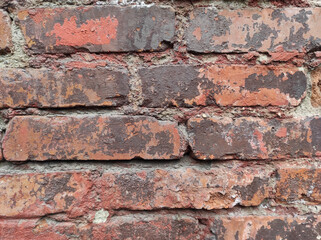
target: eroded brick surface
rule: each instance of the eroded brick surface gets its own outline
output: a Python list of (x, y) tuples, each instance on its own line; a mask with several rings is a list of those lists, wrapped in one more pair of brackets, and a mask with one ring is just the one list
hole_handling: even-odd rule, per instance
[(11, 50), (12, 46), (11, 26), (11, 22), (8, 14), (0, 9), (0, 53), (8, 52)]
[(165, 121), (159, 121), (150, 117), (108, 116), (89, 115), (86, 116), (36, 117), (38, 116), (17, 117), (11, 120), (5, 135), (3, 142), (4, 156), (6, 160), (13, 161), (36, 160), (66, 160), (70, 159), (85, 160), (129, 160), (134, 158), (153, 159), (176, 159), (182, 156), (185, 150), (185, 141), (180, 134), (176, 123)]
[(124, 70), (110, 70), (102, 68), (95, 69), (83, 68), (69, 71), (59, 71), (43, 69), (2, 69), (0, 72), (0, 108), (9, 107), (15, 108), (28, 107), (63, 107), (86, 106), (118, 106), (127, 103), (127, 97), (129, 93), (129, 82), (128, 73)]
[(26, 10), (19, 12), (19, 17), (22, 29), (28, 46), (33, 52), (38, 53), (46, 52), (53, 53), (61, 52), (68, 53), (78, 50), (86, 50), (92, 52), (120, 52), (131, 51), (160, 50), (167, 47), (166, 42), (171, 42), (174, 36), (175, 24), (175, 15), (173, 10), (169, 7), (154, 6), (144, 7), (95, 6), (93, 7), (43, 9), (36, 9)]
[(231, 106), (266, 106), (270, 105), (277, 106), (298, 105), (303, 97), (305, 96), (307, 80), (306, 75), (296, 67), (260, 66), (232, 65), (213, 65), (207, 66), (175, 65), (173, 66), (166, 66), (143, 68), (139, 70), (139, 75), (142, 80), (143, 102), (142, 106), (153, 107), (175, 106), (180, 107), (204, 106), (208, 105)]
[(31, 239), (38, 240), (48, 239), (67, 240), (78, 239), (85, 240), (98, 239), (96, 240), (117, 239), (121, 240), (126, 239), (152, 239), (159, 240), (168, 239), (179, 240), (200, 239), (204, 239), (204, 233), (196, 218), (186, 216), (170, 215), (166, 216), (160, 215), (151, 216), (137, 215), (127, 215), (129, 216), (116, 217), (107, 220), (107, 222), (99, 224), (78, 224), (71, 222), (55, 222), (44, 219), (28, 219), (20, 221), (16, 220), (0, 220), (0, 238), (8, 240), (27, 240)]
[(219, 217), (212, 221), (211, 230), (218, 240), (235, 239), (255, 239), (259, 240), (264, 239), (298, 239), (302, 240), (307, 239), (317, 239), (321, 232), (321, 219), (320, 215), (312, 216), (301, 217), (299, 216), (294, 217), (288, 216), (253, 216), (243, 217), (239, 216), (231, 217)]
[(311, 72), (313, 73), (311, 74), (312, 80), (312, 87), (311, 102), (314, 107), (320, 107), (321, 105), (321, 69), (320, 67)]
[(211, 118), (205, 119), (196, 117), (188, 121), (188, 126), (190, 137), (190, 143), (194, 156), (199, 159), (279, 159), (321, 156), (321, 136), (320, 132), (321, 126), (321, 118), (315, 118), (280, 120), (273, 119), (269, 120), (257, 118), (237, 118), (233, 120), (232, 118)]
[(120, 209), (149, 210), (163, 208), (173, 208), (214, 209), (231, 208), (236, 205), (249, 206), (257, 206), (266, 198), (270, 197), (270, 191), (269, 180), (272, 174), (272, 169), (261, 167), (246, 168), (235, 166), (231, 168), (223, 167), (211, 170), (199, 170), (195, 168), (186, 168), (170, 170), (161, 169), (122, 173), (121, 172), (105, 173), (102, 176), (95, 184), (102, 191), (99, 195), (102, 202), (102, 206), (107, 209)]
[(1, 189), (0, 198), (0, 217), (6, 217), (25, 218), (38, 216), (42, 216), (49, 214), (63, 212), (67, 212), (71, 215), (77, 216), (83, 214), (85, 207), (91, 205), (85, 197), (89, 192), (92, 186), (92, 184), (89, 178), (89, 173), (83, 172), (62, 172), (58, 173), (49, 173), (45, 174), (39, 173), (3, 175), (0, 176)]
[(283, 201), (291, 202), (301, 200), (309, 201), (315, 204), (321, 202), (321, 169), (317, 168), (316, 169), (312, 168), (302, 168), (293, 166), (292, 168), (280, 168), (278, 171), (278, 178), (276, 189), (276, 196), (278, 200)]
[(198, 52), (233, 52), (235, 51), (244, 52), (248, 51), (273, 52), (281, 50), (288, 51), (296, 51), (303, 52), (312, 50), (320, 46), (321, 42), (321, 33), (319, 29), (318, 23), (321, 19), (321, 10), (318, 8), (307, 8), (303, 9), (297, 8), (273, 9), (255, 9), (233, 10), (226, 9), (219, 11), (213, 8), (198, 8), (190, 13), (189, 18), (190, 20), (186, 36), (188, 50)]

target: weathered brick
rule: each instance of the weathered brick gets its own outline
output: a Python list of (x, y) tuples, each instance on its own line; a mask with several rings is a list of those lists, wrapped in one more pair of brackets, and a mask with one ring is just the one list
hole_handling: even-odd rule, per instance
[(0, 51), (1, 53), (10, 51), (10, 50), (12, 46), (11, 26), (11, 22), (8, 14), (0, 9)]
[(42, 8), (20, 11), (18, 15), (25, 38), (28, 46), (33, 52), (38, 53), (46, 52), (49, 53), (69, 53), (78, 50), (86, 50), (92, 52), (121, 52), (132, 51), (161, 50), (167, 47), (166, 42), (170, 42), (173, 40), (175, 28), (175, 14), (173, 8), (162, 6), (139, 7), (99, 6), (91, 7), (43, 9)]
[(190, 13), (186, 37), (188, 50), (198, 52), (231, 52), (235, 51), (244, 52), (248, 51), (273, 52), (282, 50), (287, 51), (296, 51), (303, 52), (310, 51), (320, 46), (321, 42), (321, 34), (318, 23), (321, 21), (321, 9), (317, 8), (308, 8), (302, 9), (298, 8), (270, 9), (219, 10), (212, 8), (198, 8)]
[(208, 170), (193, 168), (169, 169), (161, 169), (140, 171), (118, 172), (107, 172), (103, 174), (101, 178), (95, 181), (95, 185), (100, 192), (99, 195), (102, 202), (102, 206), (107, 209), (118, 209), (149, 210), (165, 208), (169, 208), (176, 209), (180, 208), (203, 209), (216, 209), (231, 208), (236, 205), (247, 206), (256, 206), (262, 203), (265, 198), (269, 198), (271, 190), (269, 184), (273, 171), (267, 167), (242, 167), (238, 164), (233, 167), (226, 167), (215, 168)]
[(10, 161), (39, 160), (114, 160), (129, 160), (134, 158), (151, 159), (176, 159), (182, 156), (185, 150), (185, 141), (179, 131), (176, 123), (165, 121), (158, 121), (152, 117), (108, 116), (89, 115), (87, 116), (68, 116), (46, 117), (29, 116), (23, 117), (16, 117), (10, 122), (3, 140), (4, 158)]
[(93, 226), (93, 233), (94, 239), (120, 239), (118, 240), (126, 239), (156, 239), (154, 240), (172, 239), (177, 240), (202, 239), (204, 238), (202, 230), (200, 225), (197, 219), (185, 216), (157, 216), (134, 216), (129, 217), (119, 217), (112, 219), (110, 223)]
[(53, 213), (66, 212), (73, 216), (81, 215), (89, 204), (87, 199), (83, 198), (90, 191), (92, 184), (89, 178), (89, 174), (85, 172), (61, 172), (59, 173), (40, 173), (1, 175), (0, 178), (1, 185), (0, 204), (0, 217), (6, 217), (25, 218), (38, 216), (42, 216)]
[(114, 217), (104, 223), (98, 224), (78, 224), (71, 222), (55, 222), (44, 219), (10, 220), (0, 220), (0, 239), (13, 240), (19, 239), (20, 240), (41, 240), (45, 239), (70, 240), (76, 239), (87, 240), (96, 239), (94, 240), (117, 239), (121, 240), (126, 239), (140, 239), (144, 240), (151, 239), (159, 240), (168, 239), (179, 240), (200, 239), (204, 239), (204, 233), (196, 218), (185, 216), (169, 215), (165, 216), (161, 215), (148, 216), (140, 215), (125, 215), (127, 216)]
[(313, 203), (313, 204), (321, 202), (321, 168), (302, 168), (294, 166), (290, 168), (282, 168), (278, 170), (278, 179), (276, 187), (276, 198), (281, 201), (291, 202), (294, 201), (303, 200), (308, 201)]
[(205, 119), (196, 117), (189, 120), (188, 125), (188, 129), (190, 136), (190, 143), (194, 156), (199, 159), (280, 159), (306, 157), (321, 156), (321, 118), (313, 118), (282, 120), (274, 119), (268, 120), (257, 118), (251, 118), (247, 117), (235, 119), (229, 118), (209, 118)]
[(211, 228), (211, 232), (215, 235), (215, 239), (219, 240), (234, 239), (255, 239), (259, 240), (278, 239), (295, 239), (300, 240), (317, 239), (321, 234), (321, 215), (311, 215), (309, 216), (298, 216), (294, 217), (288, 216), (257, 216), (235, 217), (218, 217), (212, 221)]
[(312, 87), (311, 102), (314, 107), (320, 107), (321, 105), (321, 67), (318, 68), (311, 72), (312, 82)]
[(307, 79), (305, 74), (296, 67), (265, 66), (227, 65), (193, 66), (189, 65), (178, 65), (174, 66), (162, 66), (146, 68), (142, 68), (138, 72), (142, 81), (143, 101), (142, 106), (153, 107), (176, 106), (184, 107), (214, 105), (225, 106), (266, 106), (271, 105), (276, 106), (297, 105), (300, 103), (306, 92)]
[(86, 106), (118, 106), (127, 103), (129, 90), (129, 77), (126, 71), (118, 70), (111, 70), (102, 68), (98, 69), (91, 69), (84, 68), (80, 69), (67, 71), (58, 71), (43, 69), (3, 69), (0, 73), (0, 108), (9, 107), (13, 108), (30, 107), (63, 107)]

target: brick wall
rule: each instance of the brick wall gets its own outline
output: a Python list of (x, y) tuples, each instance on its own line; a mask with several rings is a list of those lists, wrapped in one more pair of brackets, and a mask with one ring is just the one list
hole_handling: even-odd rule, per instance
[(0, 5), (0, 202), (0, 240), (75, 239), (172, 239), (237, 240), (264, 239), (313, 240), (321, 238), (321, 2), (317, 0), (179, 1), (155, 0), (133, 1), (57, 0), (1, 0)]

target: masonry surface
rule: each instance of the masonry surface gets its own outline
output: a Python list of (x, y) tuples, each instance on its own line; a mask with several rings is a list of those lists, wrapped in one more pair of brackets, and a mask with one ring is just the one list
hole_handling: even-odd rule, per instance
[(109, 0), (1, 0), (0, 5), (0, 240), (82, 239), (159, 240), (313, 240), (321, 238), (321, 0), (247, 0), (243, 1), (205, 0)]

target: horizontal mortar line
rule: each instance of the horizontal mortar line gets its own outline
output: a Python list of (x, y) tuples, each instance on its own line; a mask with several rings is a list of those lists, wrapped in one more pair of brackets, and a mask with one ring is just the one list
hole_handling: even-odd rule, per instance
[[(279, 160), (273, 160), (269, 161), (263, 160), (258, 161), (256, 160), (223, 160), (219, 161), (213, 160), (205, 161), (201, 160), (197, 162), (198, 166), (192, 163), (186, 164), (186, 162), (178, 160), (149, 160), (145, 161), (125, 160), (101, 160), (97, 161), (89, 160), (86, 161), (82, 160), (70, 160), (62, 161), (64, 160), (52, 161), (35, 161), (19, 162), (3, 161), (0, 164), (0, 175), (12, 174), (53, 173), (59, 172), (64, 173), (75, 171), (76, 172), (88, 172), (99, 171), (100, 173), (104, 173), (121, 171), (121, 173), (143, 171), (153, 171), (159, 169), (176, 171), (174, 170), (182, 170), (189, 168), (206, 171), (215, 170), (218, 166), (222, 169), (231, 167), (235, 164), (246, 164), (245, 166), (241, 166), (238, 168), (246, 168), (262, 166), (267, 166), (271, 168), (271, 170), (275, 170), (279, 169), (277, 165), (281, 163), (288, 163), (289, 165), (284, 167), (289, 168), (293, 167), (300, 168), (321, 168), (320, 159), (316, 159), (308, 164), (300, 162), (308, 159), (300, 159), (289, 159), (285, 161)], [(45, 167), (45, 171), (39, 172), (39, 169), (31, 169), (27, 170), (18, 168), (22, 166), (35, 167)], [(291, 165), (293, 163), (300, 163), (300, 167)], [(46, 169), (47, 165), (51, 165), (50, 169)], [(127, 165), (125, 169), (123, 165)], [(75, 167), (72, 165), (78, 165)]]

